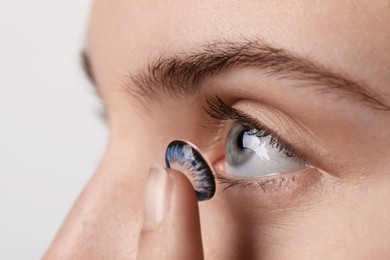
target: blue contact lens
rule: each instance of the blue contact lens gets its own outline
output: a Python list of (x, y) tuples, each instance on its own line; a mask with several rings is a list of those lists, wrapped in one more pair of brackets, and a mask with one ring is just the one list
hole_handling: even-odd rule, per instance
[(214, 176), (211, 169), (206, 161), (193, 145), (183, 141), (177, 140), (171, 142), (168, 146), (166, 151), (165, 158), (167, 168), (171, 168), (185, 173), (190, 180), (195, 190), (199, 202), (200, 201), (207, 200), (212, 198), (215, 192), (215, 183)]

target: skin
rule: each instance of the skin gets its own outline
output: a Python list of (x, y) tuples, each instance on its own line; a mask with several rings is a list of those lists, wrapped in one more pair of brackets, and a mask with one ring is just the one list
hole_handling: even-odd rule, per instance
[[(134, 259), (137, 254), (138, 243), (143, 221), (143, 195), (149, 169), (152, 163), (164, 165), (163, 156), (167, 144), (174, 139), (190, 140), (205, 152), (205, 156), (217, 166), (223, 152), (224, 140), (211, 148), (207, 146), (214, 136), (195, 123), (201, 119), (203, 101), (198, 98), (170, 98), (162, 95), (159, 100), (148, 102), (147, 107), (123, 90), (123, 74), (135, 73), (146, 66), (149, 60), (167, 53), (197, 50), (201, 44), (220, 39), (257, 38), (309, 59), (358, 82), (365, 82), (386, 106), (390, 106), (390, 15), (390, 1), (384, 1), (184, 1), (122, 1), (96, 0), (93, 5), (87, 37), (86, 51), (90, 58), (94, 77), (107, 111), (110, 134), (106, 152), (99, 167), (78, 199), (43, 259)], [(370, 108), (355, 100), (317, 93), (305, 88), (287, 88), (288, 82), (269, 77), (255, 68), (234, 68), (213, 75), (204, 82), (206, 94), (217, 94), (231, 101), (234, 106), (258, 119), (277, 131), (319, 169), (305, 173), (290, 173), (295, 180), (284, 185), (265, 184), (265, 191), (254, 184), (248, 188), (236, 187), (223, 191), (223, 185), (219, 185), (216, 198), (199, 204), (199, 210), (204, 254), (206, 259), (386, 259), (390, 253), (389, 226), (390, 210), (390, 148), (390, 111)], [(167, 236), (161, 235), (145, 246), (149, 252), (165, 241)], [(178, 242), (173, 249), (182, 250)], [(138, 86), (127, 84), (130, 89)], [(196, 203), (190, 204), (190, 208), (196, 207)]]

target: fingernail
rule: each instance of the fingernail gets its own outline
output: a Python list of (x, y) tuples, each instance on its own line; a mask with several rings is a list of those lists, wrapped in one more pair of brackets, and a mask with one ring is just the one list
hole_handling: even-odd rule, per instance
[(153, 228), (159, 225), (163, 219), (167, 211), (169, 202), (169, 187), (170, 183), (168, 175), (164, 168), (159, 165), (155, 164), (150, 168), (149, 175), (147, 181), (145, 194), (144, 209), (144, 221), (143, 228)]

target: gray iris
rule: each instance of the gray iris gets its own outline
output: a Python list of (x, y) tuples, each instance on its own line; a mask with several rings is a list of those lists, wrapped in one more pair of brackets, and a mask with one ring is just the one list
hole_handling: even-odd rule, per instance
[(234, 166), (239, 166), (247, 161), (254, 155), (254, 151), (248, 147), (245, 147), (244, 142), (244, 138), (248, 138), (248, 135), (251, 135), (251, 130), (245, 127), (238, 123), (235, 123), (230, 130), (226, 140), (225, 151), (225, 155), (226, 161), (229, 165)]

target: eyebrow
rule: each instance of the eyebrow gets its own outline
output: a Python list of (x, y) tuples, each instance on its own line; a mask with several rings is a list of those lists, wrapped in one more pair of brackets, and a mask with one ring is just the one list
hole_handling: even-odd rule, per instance
[[(261, 70), (266, 75), (281, 80), (290, 80), (297, 83), (292, 85), (296, 87), (308, 87), (325, 94), (333, 94), (341, 98), (349, 98), (357, 101), (373, 109), (390, 111), (390, 107), (378, 99), (378, 95), (373, 92), (369, 86), (351, 79), (346, 76), (332, 71), (322, 65), (303, 57), (289, 52), (281, 48), (277, 48), (259, 40), (252, 41), (248, 40), (235, 42), (224, 40), (206, 44), (200, 46), (199, 50), (188, 52), (179, 52), (175, 54), (160, 57), (149, 63), (144, 69), (125, 75), (123, 82), (126, 91), (138, 100), (145, 99), (149, 100), (158, 99), (160, 93), (173, 97), (190, 96), (200, 92), (202, 88), (202, 82), (220, 72), (234, 68), (254, 67)], [(92, 80), (91, 66), (86, 55), (85, 56), (89, 70), (89, 74)]]

